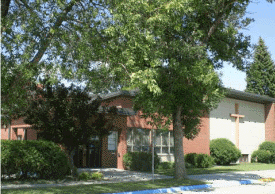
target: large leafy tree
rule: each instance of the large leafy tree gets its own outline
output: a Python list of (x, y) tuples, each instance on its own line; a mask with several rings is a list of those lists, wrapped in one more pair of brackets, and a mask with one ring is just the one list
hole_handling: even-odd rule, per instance
[(70, 158), (72, 167), (74, 165), (73, 160), (73, 156), (79, 145), (87, 145), (93, 135), (98, 135), (100, 138), (109, 134), (109, 129), (114, 128), (112, 121), (116, 115), (116, 108), (112, 107), (108, 109), (100, 109), (101, 99), (97, 96), (91, 97), (85, 89), (81, 89), (72, 85), (68, 88), (61, 84), (57, 84), (53, 86), (45, 84), (34, 91), (30, 104), (27, 108), (24, 115), (25, 117), (24, 122), (31, 125), (31, 128), (35, 129), (38, 133), (38, 138), (49, 140), (62, 145), (66, 148), (67, 153)]
[(275, 97), (275, 65), (273, 60), (272, 59), (267, 47), (264, 42), (264, 41), (260, 36), (258, 44), (255, 49), (253, 60), (253, 61), (248, 69), (246, 73), (247, 74), (246, 78), (247, 84), (246, 88), (246, 92), (249, 92), (262, 95), (267, 95), (271, 97)]
[(214, 72), (214, 68), (222, 67), (222, 61), (228, 61), (242, 71), (246, 68), (245, 57), (249, 55), (249, 37), (246, 37), (238, 30), (245, 27), (252, 21), (248, 18), (244, 18), (245, 11), (249, 1), (200, 1), (196, 0), (180, 1), (175, 0), (171, 1), (162, 0), (152, 1), (136, 1), (112, 1), (111, 9), (115, 25), (107, 29), (106, 33), (111, 36), (116, 37), (105, 51), (109, 64), (109, 68), (117, 71), (117, 75), (122, 74), (121, 78), (130, 80), (128, 86), (140, 88), (140, 93), (137, 99), (138, 105), (147, 116), (151, 116), (160, 122), (159, 117), (166, 116), (173, 122), (173, 126), (175, 142), (175, 178), (182, 178), (186, 176), (182, 137), (193, 138), (198, 132), (199, 117), (216, 105), (222, 95), (219, 78)]
[(1, 51), (1, 81), (2, 85), (1, 90), (2, 113), (11, 119), (18, 114), (18, 110), (23, 109), (26, 105), (26, 96), (27, 87), (36, 81), (38, 77), (47, 75), (51, 77), (51, 82), (54, 83), (62, 77), (67, 79), (83, 81), (83, 73), (76, 74), (76, 69), (90, 69), (97, 65), (89, 63), (92, 61), (99, 61), (101, 55), (97, 52), (102, 48), (102, 43), (105, 42), (101, 32), (107, 24), (105, 19), (107, 16), (103, 1), (75, 0), (64, 1), (56, 0), (9, 0), (5, 1), (1, 1)]

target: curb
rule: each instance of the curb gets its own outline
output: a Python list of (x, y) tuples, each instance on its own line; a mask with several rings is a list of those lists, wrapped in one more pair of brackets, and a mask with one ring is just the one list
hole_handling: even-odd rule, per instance
[(183, 191), (187, 191), (200, 189), (215, 188), (222, 187), (226, 187), (251, 184), (261, 183), (261, 181), (255, 180), (241, 180), (239, 181), (223, 181), (223, 183), (206, 184), (202, 185), (184, 186), (179, 187), (175, 187), (159, 189), (144, 190), (138, 191), (134, 191), (115, 193), (104, 193), (107, 194), (144, 194), (163, 193), (167, 193)]

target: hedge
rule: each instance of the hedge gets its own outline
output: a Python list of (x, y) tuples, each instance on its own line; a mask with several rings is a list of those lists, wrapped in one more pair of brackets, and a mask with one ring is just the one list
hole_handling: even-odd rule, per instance
[(39, 140), (26, 140), (22, 141), (10, 140), (2, 140), (2, 147), (1, 145), (2, 153), (2, 159), (1, 168), (2, 174), (10, 175), (15, 174), (19, 175), (22, 174), (21, 177), (27, 178), (28, 174), (37, 174), (38, 178), (51, 179), (55, 179), (64, 177), (70, 173), (68, 159), (65, 154), (60, 147), (52, 142)]

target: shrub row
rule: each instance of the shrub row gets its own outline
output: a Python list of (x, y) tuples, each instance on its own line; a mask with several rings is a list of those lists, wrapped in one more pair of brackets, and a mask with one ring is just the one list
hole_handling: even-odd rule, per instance
[(229, 140), (225, 138), (218, 138), (210, 141), (210, 154), (214, 159), (215, 163), (219, 165), (228, 165), (237, 161), (241, 156), (241, 151)]
[[(123, 163), (126, 169), (136, 171), (151, 171), (152, 169), (152, 155), (151, 153), (143, 152), (129, 152), (125, 154), (123, 158)], [(160, 162), (160, 159), (156, 153), (154, 156), (154, 164), (155, 168), (157, 168)]]
[(210, 156), (206, 154), (198, 154), (194, 153), (190, 153), (185, 155), (185, 161), (188, 165), (188, 163), (194, 166), (194, 167), (201, 168), (208, 168), (213, 166), (214, 164), (214, 159)]
[(251, 158), (251, 162), (268, 163), (275, 163), (275, 142), (266, 141), (261, 144), (260, 143), (259, 149), (253, 152)]
[(70, 170), (68, 160), (65, 154), (58, 145), (48, 141), (34, 140), (19, 141), (9, 140), (2, 140), (2, 145), (1, 147), (2, 151), (1, 158), (2, 156), (1, 167), (2, 174), (10, 175), (15, 174), (20, 175), (25, 178), (27, 178), (28, 174), (37, 174), (38, 178), (53, 179), (61, 178), (69, 174)]

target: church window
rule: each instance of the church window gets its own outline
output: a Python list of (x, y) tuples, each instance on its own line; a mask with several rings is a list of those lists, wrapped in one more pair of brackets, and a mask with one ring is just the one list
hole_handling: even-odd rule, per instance
[(149, 140), (150, 134), (150, 130), (146, 129), (136, 128), (129, 128), (127, 132), (127, 151), (133, 152), (138, 151), (145, 152), (149, 151), (150, 143), (150, 138)]
[[(151, 130), (147, 129), (133, 128), (129, 128), (127, 132), (127, 151), (133, 152), (138, 151), (146, 152), (150, 151), (150, 144), (151, 144), (150, 140), (150, 136)], [(156, 130), (155, 135), (154, 142), (155, 146), (154, 149), (157, 154), (170, 154), (174, 153), (174, 143), (173, 132), (169, 131), (168, 132), (164, 132)]]
[(118, 138), (117, 137), (117, 131), (112, 131), (110, 135), (108, 137), (108, 150), (112, 151), (116, 151), (117, 149), (117, 142)]
[(158, 131), (157, 129), (155, 139), (155, 147), (156, 153), (161, 154), (170, 154), (174, 153), (174, 141), (173, 132), (171, 131), (164, 132), (162, 131)]

